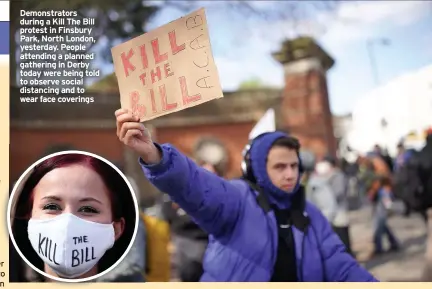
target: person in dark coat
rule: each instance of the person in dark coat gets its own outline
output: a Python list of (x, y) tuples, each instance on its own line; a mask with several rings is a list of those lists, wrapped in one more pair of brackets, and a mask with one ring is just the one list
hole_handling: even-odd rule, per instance
[(421, 184), (421, 190), (419, 193), (419, 197), (423, 204), (423, 208), (426, 213), (424, 214), (427, 222), (428, 228), (428, 235), (426, 255), (426, 264), (423, 275), (423, 282), (432, 282), (432, 127), (427, 131), (426, 144), (419, 154), (419, 177)]
[[(199, 282), (200, 279), (204, 271), (203, 268), (203, 257), (208, 244), (208, 234), (198, 226), (188, 214), (175, 203), (170, 200), (168, 195), (167, 201), (163, 205), (163, 213), (165, 218), (170, 224), (174, 243), (176, 248), (175, 257), (175, 263), (179, 279), (183, 282)], [(204, 162), (198, 162), (198, 164), (209, 171), (218, 175), (224, 174), (211, 164)]]

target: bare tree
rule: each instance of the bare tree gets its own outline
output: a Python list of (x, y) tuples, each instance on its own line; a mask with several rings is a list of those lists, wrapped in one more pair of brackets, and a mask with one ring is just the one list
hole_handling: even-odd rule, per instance
[[(224, 43), (229, 42), (233, 46), (238, 46), (244, 43), (245, 39), (253, 35), (265, 41), (273, 42), (282, 40), (280, 38), (292, 38), (300, 36), (310, 36), (315, 37), (324, 34), (332, 21), (352, 22), (352, 19), (343, 19), (339, 17), (338, 12), (341, 2), (329, 0), (323, 1), (246, 1), (242, 0), (218, 1), (188, 1), (167, 0), (163, 1), (157, 1), (159, 7), (176, 9), (184, 13), (188, 13), (198, 8), (203, 7), (207, 8), (207, 13), (213, 13), (218, 15), (222, 19), (226, 19), (226, 21), (235, 21), (227, 34), (228, 39), (224, 39)], [(213, 45), (217, 47), (218, 43), (212, 39)], [(228, 53), (226, 48), (219, 53)], [(358, 1), (349, 1), (355, 3)]]
[(269, 23), (274, 22), (287, 22), (293, 26), (288, 29), (296, 30), (300, 29), (302, 25), (311, 21), (319, 14), (325, 13), (333, 16), (337, 16), (337, 10), (341, 2), (329, 0), (323, 1), (247, 1), (241, 0), (219, 1), (186, 1), (166, 0), (160, 2), (159, 6), (164, 7), (169, 7), (174, 8), (186, 13), (191, 11), (200, 7), (211, 6), (211, 10), (219, 10), (218, 12), (228, 13), (237, 16), (238, 21), (252, 19)]
[[(230, 15), (230, 19), (236, 19), (236, 23), (241, 21), (241, 31), (253, 30), (253, 26), (248, 28), (247, 21), (251, 19), (268, 23), (284, 22), (282, 30), (287, 31), (301, 31), (301, 27), (311, 22), (315, 15), (319, 13), (332, 13), (336, 11), (339, 3), (338, 1), (236, 1), (188, 1), (166, 0), (159, 1), (139, 0), (46, 0), (31, 1), (11, 0), (11, 35), (12, 51), (16, 50), (15, 32), (19, 24), (19, 10), (73, 10), (78, 11), (81, 17), (96, 17), (96, 25), (93, 30), (93, 36), (100, 41), (104, 40), (104, 45), (98, 48), (98, 53), (104, 56), (105, 61), (111, 61), (110, 48), (116, 44), (145, 33), (147, 22), (165, 8), (174, 8), (186, 14), (200, 7), (207, 7), (208, 11)], [(11, 63), (16, 63), (15, 53), (12, 53)], [(248, 33), (241, 33), (238, 38)], [(13, 78), (10, 83), (16, 83)]]
[[(105, 39), (106, 44), (99, 51), (106, 59), (110, 59), (110, 49), (114, 44), (139, 35), (145, 32), (145, 27), (149, 19), (157, 13), (158, 7), (150, 5), (145, 1), (139, 0), (75, 0), (71, 1), (67, 0), (49, 0), (29, 1), (11, 0), (11, 30), (10, 39), (12, 46), (10, 51), (16, 51), (17, 45), (17, 41), (16, 37), (20, 23), (20, 10), (34, 11), (51, 10), (62, 10), (77, 11), (80, 17), (91, 17), (96, 19), (92, 35), (97, 40)], [(17, 64), (16, 53), (11, 53), (11, 63)], [(97, 42), (88, 44), (87, 50), (90, 50)], [(11, 69), (15, 71), (17, 66), (12, 66)], [(15, 79), (11, 79), (12, 84), (16, 83)], [(10, 75), (16, 77), (15, 72)], [(36, 36), (41, 36), (41, 33)]]

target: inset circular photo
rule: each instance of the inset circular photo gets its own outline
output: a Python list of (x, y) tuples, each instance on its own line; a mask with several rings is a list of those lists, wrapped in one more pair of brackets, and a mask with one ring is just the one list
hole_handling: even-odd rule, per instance
[(8, 204), (7, 221), (10, 238), (16, 250), (28, 266), (41, 275), (41, 282), (49, 279), (61, 282), (85, 282), (98, 278), (116, 267), (126, 256), (133, 244), (138, 226), (139, 214), (137, 201), (131, 185), (126, 176), (112, 163), (98, 155), (81, 151), (65, 151), (49, 155), (37, 161), (24, 172), (15, 184)]

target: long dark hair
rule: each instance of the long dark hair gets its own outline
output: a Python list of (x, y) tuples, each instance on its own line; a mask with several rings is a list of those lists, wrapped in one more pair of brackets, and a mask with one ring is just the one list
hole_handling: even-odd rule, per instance
[[(37, 254), (32, 247), (28, 237), (27, 229), (33, 205), (34, 195), (34, 188), (46, 174), (55, 169), (77, 164), (82, 165), (91, 169), (99, 175), (108, 189), (110, 196), (113, 221), (117, 221), (124, 217), (125, 223), (123, 234), (117, 239), (113, 247), (107, 251), (98, 263), (98, 271), (103, 272), (117, 262), (125, 252), (132, 239), (136, 223), (136, 215), (135, 204), (130, 190), (127, 184), (121, 176), (111, 166), (97, 158), (87, 155), (76, 153), (71, 153), (55, 156), (47, 159), (36, 166), (26, 181), (23, 188), (19, 194), (16, 204), (16, 209), (11, 220), (12, 232), (17, 246), (21, 252), (29, 262), (42, 271), (44, 270), (44, 264), (41, 258)], [(42, 275), (35, 279), (42, 280)]]

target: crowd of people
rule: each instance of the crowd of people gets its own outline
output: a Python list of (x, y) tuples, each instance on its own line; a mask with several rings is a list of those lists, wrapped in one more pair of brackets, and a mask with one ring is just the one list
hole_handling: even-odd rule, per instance
[[(390, 252), (396, 252), (401, 250), (401, 244), (388, 222), (389, 218), (395, 213), (394, 205), (397, 200), (403, 201), (405, 211), (404, 215), (409, 218), (412, 213), (420, 214), (426, 223), (432, 223), (431, 215), (432, 201), (432, 129), (428, 129), (426, 136), (425, 146), (420, 150), (405, 147), (403, 142), (397, 143), (397, 156), (392, 158), (377, 144), (370, 153), (363, 155), (358, 155), (356, 162), (350, 163), (342, 159), (338, 162), (333, 157), (327, 157), (313, 166), (308, 173), (304, 175), (304, 182), (309, 196), (309, 200), (319, 208), (333, 226), (334, 230), (350, 252), (351, 244), (349, 236), (348, 199), (354, 195), (362, 204), (369, 203), (373, 208), (373, 226), (374, 230), (373, 237), (374, 250), (370, 258)], [(427, 281), (432, 281), (431, 263), (432, 256), (430, 252), (432, 245), (431, 237), (428, 239), (427, 264), (422, 278)], [(383, 247), (383, 237), (387, 237), (390, 246), (387, 251)], [(432, 235), (430, 228), (428, 228), (429, 236)]]
[[(423, 151), (404, 150), (402, 143), (398, 146), (400, 154), (393, 160), (377, 145), (372, 152), (364, 156), (360, 156), (355, 163), (349, 163), (343, 160), (338, 160), (330, 156), (325, 158), (312, 166), (301, 165), (301, 158), (299, 158), (299, 173), (301, 177), (302, 188), (297, 182), (295, 188), (304, 193), (304, 198), (316, 206), (329, 223), (333, 232), (338, 236), (344, 247), (344, 251), (355, 258), (355, 254), (352, 250), (349, 229), (349, 196), (355, 194), (371, 204), (374, 209), (374, 236), (373, 241), (375, 249), (371, 257), (385, 253), (382, 243), (382, 237), (388, 236), (390, 245), (389, 251), (401, 251), (401, 244), (391, 229), (387, 221), (392, 211), (392, 204), (397, 197), (406, 204), (407, 212), (417, 211), (424, 216), (428, 206), (420, 207), (415, 206), (416, 202), (426, 205), (428, 203), (418, 198), (428, 198), (427, 194), (419, 194), (419, 191), (430, 191), (426, 184), (429, 175), (432, 170), (428, 162), (424, 162), (419, 166), (413, 166), (417, 155), (422, 155), (421, 159), (432, 161), (427, 152), (431, 145), (431, 132), (429, 132), (427, 143)], [(166, 192), (168, 196), (166, 206), (173, 208), (172, 212), (178, 212), (170, 217), (171, 222), (182, 219), (181, 233), (178, 225), (173, 225), (173, 235), (187, 234), (192, 248), (192, 242), (201, 243), (200, 249), (206, 242), (206, 230), (200, 222), (200, 217), (187, 212), (189, 204), (176, 204), (168, 189)], [(257, 173), (244, 172), (243, 180), (259, 195), (260, 190), (270, 201), (269, 210), (273, 211), (276, 216), (280, 214), (280, 208), (276, 208), (280, 197), (278, 189), (278, 179), (269, 181), (268, 176), (255, 177)], [(210, 261), (206, 256), (210, 255), (214, 234), (209, 233), (209, 241), (206, 254), (202, 249), (200, 256), (205, 256), (199, 265), (199, 259), (194, 259), (194, 266), (187, 266), (187, 262), (180, 261), (181, 257), (176, 259), (176, 268), (180, 271), (184, 268), (196, 268), (196, 276), (200, 276), (203, 271), (203, 264)], [(408, 173), (421, 177), (421, 185), (416, 186), (413, 179), (403, 177)], [(177, 251), (182, 255), (188, 255), (186, 247), (178, 245)], [(267, 155), (267, 163), (263, 162), (260, 166), (268, 168), (262, 175), (270, 173), (268, 167), (269, 163)], [(142, 163), (147, 176), (151, 181), (151, 171)], [(126, 134), (122, 137), (120, 128), (118, 137), (126, 143)], [(296, 239), (288, 236), (294, 240), (287, 247), (295, 247)], [(183, 277), (181, 272), (178, 279), (186, 281), (191, 280)], [(297, 191), (291, 187), (289, 195)], [(264, 202), (258, 197), (259, 207)], [(203, 236), (199, 241), (192, 236)], [(235, 185), (237, 181), (226, 181)], [(403, 194), (397, 189), (403, 187)], [(193, 179), (199, 183), (200, 178)], [(279, 236), (285, 233), (278, 231)], [(212, 265), (204, 265), (208, 267), (213, 268)], [(182, 203), (187, 201), (181, 198)], [(169, 147), (170, 151), (176, 149)], [(256, 144), (255, 139), (251, 144)], [(179, 197), (177, 192), (174, 197)], [(276, 255), (281, 254), (277, 250)]]
[[(350, 233), (350, 196), (356, 195), (362, 204), (369, 203), (373, 208), (374, 233), (373, 238), (374, 250), (371, 257), (391, 251), (401, 251), (401, 244), (388, 222), (396, 198), (404, 202), (407, 216), (416, 212), (420, 213), (426, 221), (431, 221), (432, 193), (432, 129), (428, 134), (425, 147), (420, 151), (406, 149), (402, 143), (398, 145), (398, 156), (393, 160), (377, 145), (371, 153), (359, 157), (353, 164), (330, 155), (317, 162), (309, 163), (302, 161), (299, 142), (296, 138), (279, 131), (261, 134), (246, 146), (243, 157), (242, 178), (231, 180), (223, 178), (225, 172), (216, 166), (199, 160), (192, 160), (171, 145), (154, 143), (144, 125), (128, 111), (121, 109), (116, 112), (117, 134), (120, 141), (140, 156), (139, 162), (146, 178), (163, 193), (153, 208), (141, 208), (140, 221), (135, 241), (127, 256), (116, 268), (94, 281), (99, 282), (166, 282), (175, 280), (185, 282), (213, 281), (240, 282), (375, 282), (380, 281), (356, 261), (356, 253), (352, 248)], [(424, 274), (424, 281), (432, 281), (432, 240), (429, 236), (428, 259)], [(29, 282), (24, 273), (10, 281)], [(385, 235), (391, 246), (386, 250), (381, 243)], [(12, 252), (11, 262), (20, 258)]]

